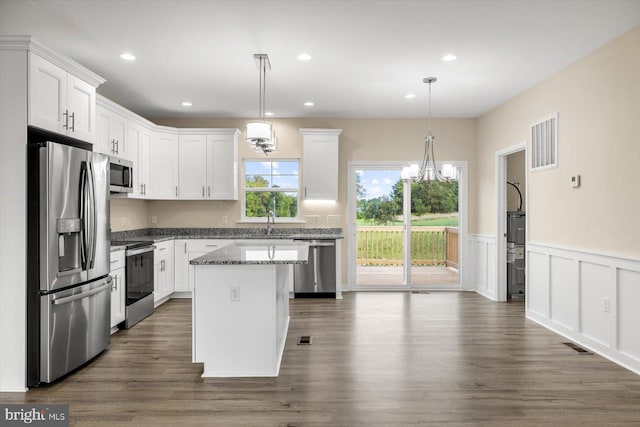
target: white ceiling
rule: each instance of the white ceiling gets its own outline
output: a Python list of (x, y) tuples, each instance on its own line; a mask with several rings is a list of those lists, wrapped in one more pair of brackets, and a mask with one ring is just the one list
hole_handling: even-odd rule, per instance
[[(276, 117), (424, 117), (426, 113), (426, 86), (421, 80), (429, 75), (439, 77), (433, 88), (433, 116), (438, 117), (476, 117), (502, 103), (640, 23), (640, 0), (565, 0), (441, 1), (289, 0), (171, 0), (0, 0), (0, 35), (32, 35), (46, 45), (70, 57), (108, 79), (97, 91), (145, 117), (255, 117), (258, 113), (258, 72), (252, 54), (268, 53), (273, 69), (267, 76), (267, 111), (273, 111)], [(127, 63), (118, 57), (125, 50), (137, 55), (137, 61)], [(446, 53), (455, 53), (459, 60), (446, 63), (440, 59)], [(314, 59), (300, 63), (295, 57), (305, 51)], [(403, 97), (409, 91), (418, 94), (412, 101)], [(186, 99), (194, 104), (187, 109), (179, 104)], [(315, 107), (303, 107), (304, 101), (315, 101)]]

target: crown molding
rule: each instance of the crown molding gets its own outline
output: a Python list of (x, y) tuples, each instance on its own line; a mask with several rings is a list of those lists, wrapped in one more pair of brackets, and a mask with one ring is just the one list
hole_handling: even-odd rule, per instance
[(27, 51), (35, 54), (90, 84), (96, 88), (107, 80), (83, 66), (72, 59), (49, 48), (30, 36), (0, 36), (0, 50), (14, 50)]

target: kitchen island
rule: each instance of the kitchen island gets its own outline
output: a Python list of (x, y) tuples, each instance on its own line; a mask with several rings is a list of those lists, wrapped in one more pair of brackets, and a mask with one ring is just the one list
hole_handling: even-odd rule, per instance
[(308, 263), (308, 243), (290, 240), (266, 240), (243, 243), (239, 242), (225, 246), (191, 261), (195, 274), (192, 308), (192, 362), (204, 364), (203, 377), (261, 377), (278, 375), (289, 324), (288, 286), (292, 278), (292, 264)]

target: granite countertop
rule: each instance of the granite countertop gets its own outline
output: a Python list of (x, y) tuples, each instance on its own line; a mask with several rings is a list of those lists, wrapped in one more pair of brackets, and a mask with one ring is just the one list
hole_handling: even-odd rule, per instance
[(265, 227), (258, 228), (156, 228), (126, 231), (122, 232), (114, 232), (111, 236), (111, 240), (141, 240), (158, 242), (175, 239), (267, 239), (271, 240), (278, 239), (288, 239), (323, 240), (344, 239), (341, 228), (275, 228), (271, 234), (267, 236)]
[(294, 241), (290, 240), (286, 241), (273, 240), (234, 243), (215, 250), (195, 259), (189, 262), (193, 265), (258, 265), (281, 264), (306, 264), (308, 261), (308, 250), (309, 246), (307, 242)]
[(110, 251), (111, 252), (116, 252), (121, 250), (125, 250), (125, 246), (111, 246)]

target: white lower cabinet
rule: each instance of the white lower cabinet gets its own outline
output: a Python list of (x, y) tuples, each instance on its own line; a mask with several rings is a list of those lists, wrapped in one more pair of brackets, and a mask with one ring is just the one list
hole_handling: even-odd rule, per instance
[(154, 252), (154, 302), (156, 305), (163, 300), (164, 300), (174, 292), (174, 284), (173, 269), (174, 265), (173, 248), (174, 244), (172, 240), (156, 243), (156, 248)]
[(110, 274), (112, 278), (111, 295), (111, 318), (110, 325), (112, 329), (125, 320), (125, 297), (126, 299), (125, 282), (126, 278), (125, 271), (125, 254), (124, 250), (111, 252), (111, 269)]
[(185, 292), (189, 291), (189, 276), (188, 272), (189, 268), (188, 245), (189, 240), (181, 239), (176, 239), (174, 243), (174, 278), (175, 292)]

